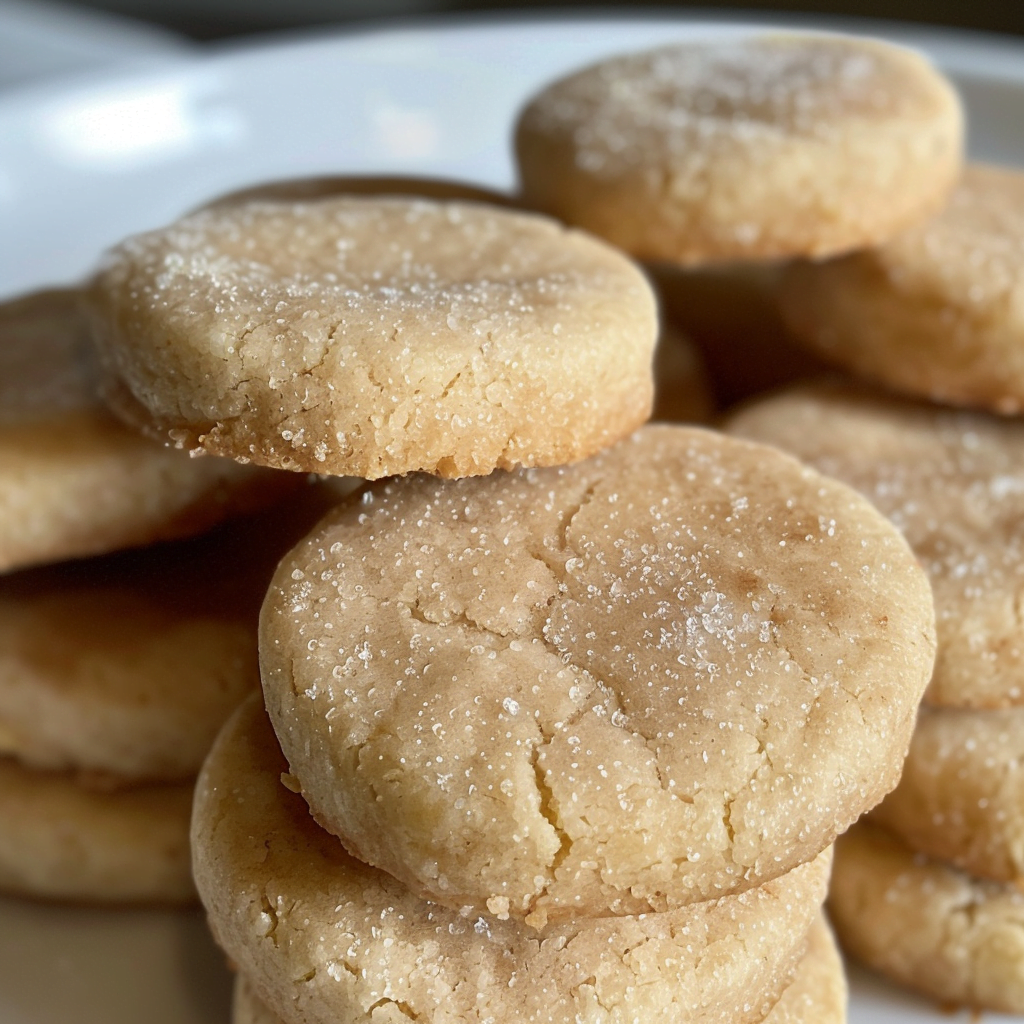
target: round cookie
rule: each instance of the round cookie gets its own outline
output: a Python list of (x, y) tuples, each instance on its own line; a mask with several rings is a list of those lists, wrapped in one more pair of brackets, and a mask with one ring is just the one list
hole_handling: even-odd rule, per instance
[(370, 478), (421, 470), (447, 477), (486, 474), (496, 468), (576, 461), (614, 442), (648, 418), (651, 402), (651, 358), (657, 330), (653, 294), (640, 271), (611, 247), (541, 217), (480, 204), (379, 197), (343, 197), (305, 202), (255, 202), (200, 211), (166, 228), (130, 239), (109, 254), (92, 290), (95, 331), (105, 360), (107, 401), (130, 423), (181, 446), (282, 468)]
[(96, 370), (75, 291), (37, 293), (0, 306), (0, 573), (23, 566), (101, 553), (201, 532), (230, 514), (254, 508), (293, 482), (286, 476), (221, 460), (196, 460), (139, 436), (115, 420), (94, 395)]
[(257, 516), (233, 520), (201, 538), (23, 571), (0, 577), (0, 751), (34, 767), (108, 773), (122, 780), (174, 781), (194, 777), (222, 723), (246, 695), (258, 688), (257, 627), (260, 604), (279, 558), (339, 499), (333, 488), (305, 486), (284, 503)]
[(952, 863), (973, 875), (1005, 882), (1024, 880), (1024, 708), (984, 711), (972, 711), (922, 708), (899, 786), (873, 811), (873, 816), (915, 850)]
[(838, 840), (828, 910), (839, 941), (847, 952), (893, 980), (949, 1004), (1024, 1014), (1024, 894), (1014, 887), (977, 880), (948, 865), (916, 853), (885, 831), (863, 821)]
[(462, 1021), (576, 1022), (590, 1024), (608, 1020), (699, 1020), (708, 1024), (737, 1024), (760, 1020), (778, 998), (797, 962), (827, 886), (830, 853), (756, 890), (667, 913), (624, 918), (576, 919), (538, 933), (517, 922), (464, 914), (421, 901), (397, 880), (347, 856), (338, 840), (317, 826), (284, 770), (286, 766), (258, 701), (249, 700), (219, 736), (198, 782), (193, 825), (194, 875), (216, 939), (274, 1012), (292, 1021), (399, 1022), (409, 1015), (427, 1024)]
[(964, 117), (951, 84), (918, 53), (875, 40), (834, 35), (776, 33), (679, 44), (605, 60), (549, 85), (528, 104), (517, 121), (515, 144), (525, 202), (603, 237), (639, 258), (693, 265), (734, 260), (821, 256), (879, 243), (939, 210), (960, 172)]
[(0, 757), (0, 887), (2, 891), (44, 899), (79, 902), (168, 904), (193, 903), (196, 895), (190, 871), (189, 830), (193, 782), (112, 790), (87, 786), (68, 774), (37, 771)]
[(908, 230), (881, 247), (820, 264), (797, 263), (788, 271), (781, 293), (782, 312), (792, 332), (821, 357), (900, 391), (945, 403), (981, 408), (1004, 414), (1024, 412), (1024, 250), (1019, 243), (1024, 231), (1024, 171), (976, 165), (968, 167), (944, 211), (930, 222)]
[[(827, 924), (820, 916), (811, 927), (807, 950), (778, 1002), (763, 1020), (763, 1024), (846, 1024), (846, 988), (842, 962)], [(285, 1024), (282, 1018), (273, 1013), (259, 997), (244, 974), (237, 974), (234, 987), (231, 1024)]]
[(1024, 422), (941, 408), (877, 394), (844, 382), (817, 382), (798, 386), (748, 406), (727, 422), (728, 433), (775, 445), (863, 492), (903, 532), (931, 579), (937, 615), (938, 649), (935, 672), (924, 699), (937, 706), (992, 708), (1024, 704), (1024, 626), (1019, 610), (1024, 599), (1024, 539), (1019, 528), (1024, 512), (1024, 467), (1020, 454), (1024, 441)]
[(280, 564), (261, 613), (260, 658), (267, 706), (293, 773), (317, 818), (358, 857), (395, 875), (419, 894), (447, 906), (523, 916), (540, 927), (547, 918), (662, 910), (756, 885), (812, 857), (895, 784), (934, 656), (933, 610), (927, 581), (898, 532), (861, 497), (777, 452), (695, 428), (651, 426), (584, 464), (448, 483), (422, 476), (382, 483), (332, 514)]

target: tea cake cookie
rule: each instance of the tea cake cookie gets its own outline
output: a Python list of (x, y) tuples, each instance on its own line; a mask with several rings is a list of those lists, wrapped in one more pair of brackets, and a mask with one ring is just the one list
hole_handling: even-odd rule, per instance
[(0, 305), (0, 573), (23, 566), (107, 552), (201, 532), (232, 513), (254, 508), (293, 482), (288, 477), (220, 460), (195, 460), (134, 434), (111, 416), (95, 396), (96, 371), (75, 291), (41, 292)]
[(161, 230), (131, 238), (109, 254), (92, 291), (95, 327), (105, 361), (107, 398), (120, 415), (149, 433), (187, 448), (283, 468), (373, 478), (421, 470), (448, 477), (490, 473), (494, 468), (572, 462), (613, 443), (648, 418), (651, 402), (651, 358), (657, 330), (653, 295), (641, 272), (616, 250), (545, 218), (480, 204), (379, 197), (341, 197), (304, 202), (255, 202), (203, 210)]
[(290, 500), (257, 516), (234, 520), (200, 538), (23, 571), (0, 577), (0, 751), (34, 767), (108, 773), (122, 780), (182, 780), (195, 776), (221, 724), (247, 694), (258, 688), (257, 629), (259, 607), (278, 560), (340, 497), (331, 487), (303, 486)]
[[(782, 996), (764, 1019), (763, 1024), (845, 1024), (847, 994), (842, 962), (828, 926), (820, 916), (811, 927), (807, 948)], [(291, 1024), (267, 1008), (244, 974), (237, 974), (234, 983), (231, 1024)]]
[(877, 40), (810, 33), (772, 33), (684, 43), (607, 59), (550, 84), (530, 101), (517, 120), (515, 143), (524, 201), (605, 238), (639, 258), (693, 265), (731, 261), (825, 255), (876, 244), (938, 211), (957, 177), (962, 163), (963, 116), (955, 89), (921, 54)]
[(790, 329), (811, 349), (829, 361), (902, 392), (942, 402), (1016, 415), (1024, 411), (1024, 192), (1024, 171), (979, 165), (969, 166), (942, 213), (929, 222), (910, 229), (880, 247), (823, 263), (798, 263), (789, 270), (782, 292), (782, 310)]
[(828, 908), (838, 939), (848, 953), (893, 980), (945, 1003), (1019, 1014), (1024, 1012), (1024, 893), (1015, 887), (976, 879), (944, 863), (916, 853), (885, 831), (864, 821), (838, 840)]
[(192, 903), (196, 897), (190, 869), (189, 829), (193, 784), (150, 785), (116, 790), (88, 786), (69, 774), (32, 770), (7, 757), (0, 760), (0, 891), (43, 899), (79, 902), (169, 904)]
[(457, 1021), (598, 1022), (609, 1020), (699, 1020), (714, 1024), (759, 1021), (778, 998), (800, 957), (827, 886), (830, 852), (759, 889), (675, 911), (638, 917), (577, 919), (535, 933), (520, 922), (462, 913), (419, 900), (397, 880), (348, 856), (337, 839), (316, 825), (294, 785), (259, 702), (251, 699), (238, 711), (218, 739), (198, 781), (192, 831), (195, 878), (215, 937), (274, 1013), (291, 1020), (365, 1022), (415, 1017), (426, 1024)]
[(422, 896), (454, 908), (524, 917), (534, 926), (573, 915), (658, 911), (749, 888), (810, 859), (895, 784), (934, 656), (933, 611), (927, 580), (897, 531), (859, 495), (776, 452), (694, 428), (652, 425), (584, 464), (449, 483), (422, 476), (382, 483), (333, 513), (280, 564), (261, 613), (260, 654), (266, 704), (298, 784), (320, 823), (341, 837), (352, 854), (395, 875)]
[(1007, 882), (1024, 880), (1024, 708), (983, 711), (922, 708), (899, 786), (873, 812), (874, 817), (914, 849), (953, 864), (976, 876)]
[(1024, 421), (946, 409), (885, 396), (842, 382), (817, 382), (800, 385), (747, 406), (727, 423), (728, 433), (775, 445), (863, 492), (904, 534), (930, 577), (935, 599), (939, 645), (935, 672), (924, 699), (935, 705), (976, 708), (1024, 705), (1024, 628), (1019, 611), (1024, 595), (1024, 543), (1019, 527), (1024, 513)]

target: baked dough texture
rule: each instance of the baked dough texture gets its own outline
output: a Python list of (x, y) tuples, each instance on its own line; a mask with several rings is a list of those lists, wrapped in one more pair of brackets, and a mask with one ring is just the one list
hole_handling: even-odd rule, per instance
[(183, 447), (280, 468), (373, 478), (419, 470), (451, 477), (489, 473), (495, 468), (576, 461), (621, 438), (649, 417), (652, 392), (650, 363), (657, 331), (654, 298), (643, 274), (616, 250), (548, 219), (481, 204), (373, 197), (340, 197), (307, 202), (255, 202), (200, 211), (164, 229), (129, 239), (109, 254), (91, 289), (95, 329), (106, 367), (106, 398), (119, 414), (143, 430)]
[(222, 723), (247, 694), (259, 688), (257, 633), (259, 607), (278, 560), (338, 498), (332, 487), (303, 486), (286, 501), (258, 515), (230, 521), (200, 538), (28, 570), (0, 577), (0, 752), (38, 768), (109, 773), (121, 780), (175, 781), (194, 777)]
[(519, 117), (514, 140), (526, 202), (604, 237), (637, 257), (692, 265), (734, 260), (826, 255), (878, 243), (938, 211), (960, 173), (964, 116), (952, 85), (918, 53), (875, 40), (832, 35), (783, 33), (680, 44), (602, 61), (549, 85), (529, 103)]
[(896, 981), (948, 1004), (1024, 1014), (1024, 895), (1015, 887), (975, 879), (946, 864), (916, 854), (890, 834), (866, 822), (859, 823), (837, 842), (833, 881), (829, 899), (830, 916), (840, 942), (848, 953)]
[(449, 483), (422, 476), (381, 483), (330, 516), (280, 564), (260, 617), (260, 658), (267, 706), (291, 768), (316, 817), (358, 857), (395, 875), (420, 895), (452, 907), (523, 916), (536, 925), (568, 915), (658, 911), (758, 885), (811, 858), (895, 784), (934, 656), (933, 611), (927, 580), (897, 531), (859, 495), (768, 448), (695, 428), (652, 425), (584, 464)]
[[(809, 932), (807, 950), (780, 999), (764, 1019), (763, 1024), (845, 1024), (847, 994), (842, 962), (828, 926), (820, 916)], [(231, 1024), (292, 1024), (272, 1012), (259, 997), (244, 974), (237, 974), (235, 980)]]
[(401, 1022), (411, 1017), (427, 1023), (504, 1021), (589, 1024), (638, 1020), (692, 1020), (715, 1024), (737, 1024), (761, 1020), (780, 995), (798, 961), (827, 886), (830, 852), (759, 889), (681, 910), (637, 917), (578, 919), (537, 932), (516, 921), (461, 914), (419, 900), (398, 881), (347, 856), (338, 840), (317, 826), (284, 771), (286, 766), (258, 701), (250, 700), (240, 709), (218, 739), (198, 781), (192, 834), (195, 876), (215, 937), (273, 1011), (289, 1021)]
[(107, 552), (201, 532), (231, 514), (254, 508), (292, 482), (287, 476), (219, 460), (196, 460), (142, 438), (114, 419), (95, 396), (96, 368), (78, 305), (81, 296), (72, 291), (37, 293), (0, 306), (0, 573), (24, 566)]
[(90, 903), (175, 904), (195, 902), (196, 895), (190, 871), (189, 828), (193, 783), (144, 786), (115, 790), (87, 786), (68, 774), (31, 770), (8, 758), (0, 758), (0, 890), (41, 899)]
[(915, 850), (952, 863), (972, 875), (1005, 882), (1018, 882), (1024, 878), (1024, 708), (988, 711), (922, 708), (899, 786), (873, 811), (873, 816)]
[(1024, 247), (1024, 171), (973, 164), (967, 168), (945, 209), (932, 221), (910, 229), (880, 247), (819, 264), (797, 263), (788, 271), (781, 295), (783, 315), (794, 334), (825, 359), (900, 391), (942, 402), (1016, 415), (1024, 411)]
[(1020, 612), (1024, 596), (1024, 538), (1019, 527), (1024, 516), (1024, 422), (982, 414), (952, 410), (885, 396), (842, 382), (817, 382), (795, 387), (751, 404), (727, 422), (728, 433), (775, 445), (859, 490), (902, 531), (930, 577), (937, 613), (938, 653), (934, 675), (924, 700), (948, 707), (993, 708), (1024, 705), (1024, 625)]

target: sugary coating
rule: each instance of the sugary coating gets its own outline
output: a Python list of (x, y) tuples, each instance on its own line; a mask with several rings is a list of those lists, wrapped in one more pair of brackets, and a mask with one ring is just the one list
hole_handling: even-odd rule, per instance
[(1024, 516), (1024, 421), (941, 408), (877, 394), (845, 382), (817, 382), (799, 386), (749, 405), (727, 423), (728, 433), (777, 446), (860, 491), (902, 531), (931, 579), (937, 613), (938, 649), (935, 672), (924, 699), (934, 705), (990, 709), (1024, 704), (1024, 623), (1019, 612), (1024, 598), (1024, 538), (1019, 527)]
[(92, 290), (95, 328), (106, 365), (106, 399), (127, 420), (180, 446), (281, 468), (369, 478), (422, 470), (447, 477), (486, 474), (495, 468), (576, 461), (621, 438), (649, 416), (651, 401), (651, 358), (656, 336), (654, 296), (640, 271), (611, 247), (540, 217), (481, 204), (378, 197), (339, 197), (306, 202), (255, 202), (200, 211), (164, 229), (132, 238), (109, 253)]
[(734, 260), (821, 256), (877, 243), (937, 212), (957, 178), (962, 162), (963, 117), (955, 89), (919, 53), (876, 40), (834, 35), (778, 33), (700, 42), (688, 42), (605, 60), (547, 86), (519, 115), (515, 143), (525, 201), (609, 240), (638, 257), (693, 265)]
[(316, 817), (358, 857), (390, 872), (422, 896), (452, 907), (524, 916), (535, 925), (572, 915), (663, 910), (755, 886), (814, 856), (895, 784), (934, 656), (933, 611), (928, 582), (898, 532), (860, 496), (775, 451), (696, 428), (650, 425), (614, 448), (574, 467), (528, 471), (450, 483), (420, 476), (380, 484), (332, 514), (280, 564), (260, 617), (260, 659), (267, 706), (293, 773)]
[(926, 994), (943, 1003), (1019, 1014), (1024, 1013), (1024, 893), (1015, 887), (975, 879), (947, 864), (916, 854), (898, 839), (868, 822), (859, 823), (838, 841), (828, 912), (841, 945), (850, 954), (895, 981)]
[(952, 863), (972, 875), (1005, 882), (1020, 882), (1024, 877), (1024, 708), (988, 711), (922, 708), (899, 786), (873, 812), (875, 818), (918, 851)]
[(1024, 171), (975, 165), (968, 167), (942, 213), (928, 223), (910, 229), (880, 247), (819, 264), (797, 263), (788, 272), (782, 288), (782, 310), (789, 327), (804, 343), (827, 360), (902, 392), (952, 404), (1016, 415), (1024, 408)]
[[(807, 951), (797, 966), (793, 978), (777, 1003), (763, 1020), (763, 1024), (846, 1024), (846, 986), (842, 963), (827, 923), (820, 916), (812, 926), (808, 939)], [(231, 1024), (290, 1024), (267, 1007), (244, 974), (237, 974), (234, 985)]]
[(70, 775), (32, 770), (6, 757), (0, 762), (0, 891), (50, 900), (93, 903), (191, 904), (197, 898), (190, 871), (189, 829), (193, 784), (151, 785), (113, 791), (89, 787)]
[(519, 922), (462, 914), (419, 900), (397, 880), (347, 856), (338, 840), (317, 826), (294, 786), (259, 703), (250, 699), (219, 736), (198, 782), (192, 833), (196, 882), (216, 939), (274, 1012), (286, 1019), (323, 1023), (400, 1024), (410, 1016), (426, 1024), (513, 1022), (520, 1024), (615, 1024), (638, 1020), (693, 1020), (708, 1024), (737, 1024), (760, 1020), (778, 998), (797, 962), (827, 886), (830, 852), (757, 890), (669, 913), (623, 918), (579, 918), (537, 933)]
[(0, 577), (0, 751), (34, 767), (108, 773), (120, 780), (172, 781), (194, 778), (220, 726), (244, 697), (258, 688), (257, 629), (259, 607), (278, 560), (338, 498), (331, 489), (309, 485), (271, 511), (226, 523), (201, 538), (29, 570)]
[(96, 368), (74, 291), (40, 292), (0, 306), (0, 572), (35, 564), (91, 555), (198, 533), (231, 514), (253, 508), (293, 482), (288, 477), (220, 460), (195, 460), (139, 436), (114, 419), (95, 396)]

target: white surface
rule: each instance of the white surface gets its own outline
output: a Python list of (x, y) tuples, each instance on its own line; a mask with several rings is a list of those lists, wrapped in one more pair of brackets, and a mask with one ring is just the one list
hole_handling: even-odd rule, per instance
[[(76, 88), (49, 85), (0, 99), (0, 295), (75, 279), (89, 271), (101, 249), (127, 233), (159, 224), (218, 192), (268, 178), (318, 173), (381, 172), (444, 175), (500, 186), (512, 185), (509, 125), (523, 97), (552, 76), (602, 54), (743, 28), (660, 18), (643, 21), (524, 21), (341, 36), (232, 50), (141, 77), (110, 76)], [(57, 909), (0, 901), (0, 1024), (212, 1024), (226, 1021), (226, 975), (196, 915), (130, 914)], [(874, 26), (874, 31), (925, 48), (957, 79), (968, 103), (973, 155), (1024, 166), (1024, 48), (1009, 41)], [(947, 1013), (855, 972), (850, 1024), (932, 1024), (969, 1019)], [(1012, 1020), (986, 1013), (986, 1022)]]

